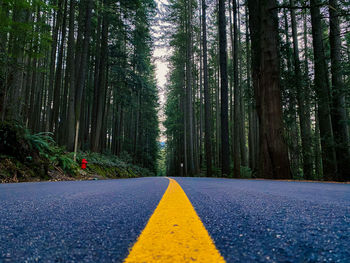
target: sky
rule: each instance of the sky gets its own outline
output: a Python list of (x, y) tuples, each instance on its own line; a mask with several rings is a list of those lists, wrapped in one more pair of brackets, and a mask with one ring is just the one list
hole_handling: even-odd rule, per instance
[[(160, 124), (160, 128), (161, 134), (159, 138), (159, 142), (165, 142), (166, 138), (164, 134), (165, 129), (162, 123), (165, 119), (164, 112), (164, 105), (166, 100), (165, 93), (165, 86), (167, 79), (167, 75), (169, 71), (168, 64), (167, 60), (165, 62), (164, 56), (168, 56), (169, 48), (163, 46), (164, 43), (159, 40), (155, 40), (155, 46), (153, 54), (154, 61), (156, 68), (156, 78), (157, 82), (158, 92), (160, 107), (158, 115)], [(160, 37), (162, 30), (159, 26), (161, 22), (159, 22), (153, 26), (152, 30), (155, 37)], [(161, 11), (163, 10), (162, 5), (163, 3), (167, 3), (167, 0), (155, 0), (158, 10)], [(160, 18), (160, 12), (157, 11), (157, 15), (156, 18), (158, 22)]]

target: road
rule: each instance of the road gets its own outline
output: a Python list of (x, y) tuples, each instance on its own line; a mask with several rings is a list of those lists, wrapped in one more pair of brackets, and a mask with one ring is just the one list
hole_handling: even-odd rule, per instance
[(157, 178), (137, 178), (116, 180), (6, 184), (0, 185), (0, 262), (140, 262), (140, 257), (146, 262), (330, 262), (350, 262), (350, 185), (343, 184), (296, 182), (202, 178)]

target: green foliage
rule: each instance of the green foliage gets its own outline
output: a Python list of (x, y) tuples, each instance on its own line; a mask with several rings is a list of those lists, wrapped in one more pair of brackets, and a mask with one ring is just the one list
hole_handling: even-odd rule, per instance
[[(30, 169), (37, 177), (46, 178), (49, 162), (46, 158), (41, 158), (40, 153), (38, 149), (32, 146), (32, 144), (39, 145), (43, 147), (41, 143), (44, 143), (36, 137), (34, 141), (29, 141), (27, 138), (28, 131), (24, 127), (17, 123), (5, 122), (0, 122), (0, 150), (1, 154), (0, 159), (3, 168), (0, 170), (9, 171), (13, 174), (14, 173), (17, 177), (26, 177)], [(17, 179), (21, 181), (21, 178)], [(18, 169), (14, 168), (18, 167)]]
[(129, 162), (132, 159), (125, 152), (123, 155), (124, 160), (114, 155), (108, 154), (103, 154), (92, 152), (79, 152), (77, 155), (77, 161), (81, 164), (82, 158), (86, 159), (88, 163), (86, 168), (90, 171), (98, 174), (104, 176), (118, 178), (116, 177), (129, 178), (143, 176), (154, 176), (154, 174), (149, 170), (145, 168), (140, 167)]
[(53, 134), (49, 132), (42, 132), (34, 134), (30, 134), (29, 130), (25, 129), (25, 138), (30, 146), (38, 150), (40, 155), (41, 156), (49, 160), (51, 165), (60, 167), (67, 173), (71, 175), (76, 175), (78, 171), (78, 165), (73, 159), (73, 154), (65, 151), (64, 147), (59, 147), (55, 142), (53, 138), (52, 139)]
[(212, 173), (213, 177), (220, 177), (221, 175), (221, 168), (216, 166), (213, 166), (212, 169)]
[(241, 178), (245, 178), (247, 179), (252, 178), (252, 172), (250, 168), (245, 166), (241, 166), (240, 170), (241, 176)]
[(62, 169), (70, 174), (76, 174), (79, 168), (79, 164), (78, 166), (77, 162), (74, 162), (73, 157), (73, 153), (71, 153), (61, 152), (60, 154), (56, 155), (56, 160), (59, 166), (63, 168)]
[(25, 138), (29, 144), (31, 148), (36, 148), (40, 153), (44, 155), (48, 153), (52, 152), (54, 145), (55, 142), (52, 138), (52, 133), (48, 132), (42, 132), (34, 134), (31, 134), (28, 129), (25, 129)]
[(111, 154), (103, 154), (91, 152), (79, 152), (77, 155), (77, 163), (73, 159), (73, 153), (66, 151), (64, 147), (57, 146), (52, 137), (52, 133), (44, 132), (32, 134), (22, 126), (16, 123), (14, 124), (3, 121), (0, 125), (0, 178), (2, 182), (8, 182), (20, 180), (28, 180), (28, 178), (38, 176), (48, 180), (48, 168), (54, 169), (60, 168), (67, 174), (71, 176), (77, 176), (81, 171), (79, 167), (83, 158), (88, 160), (87, 171), (90, 174), (96, 174), (103, 177), (110, 178), (130, 178), (142, 176), (154, 176), (154, 173), (147, 169), (132, 164), (132, 157), (124, 151), (119, 158)]

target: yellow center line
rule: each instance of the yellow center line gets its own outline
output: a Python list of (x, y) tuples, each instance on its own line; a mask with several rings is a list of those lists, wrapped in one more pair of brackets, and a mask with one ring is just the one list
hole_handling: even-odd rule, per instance
[(128, 256), (125, 260), (124, 263), (137, 262), (160, 262), (164, 263), (171, 262), (191, 262), (195, 261), (200, 262), (220, 263), (225, 261), (216, 247), (185, 193), (177, 182), (173, 179), (168, 178), (169, 184), (167, 189), (145, 228), (132, 248)]

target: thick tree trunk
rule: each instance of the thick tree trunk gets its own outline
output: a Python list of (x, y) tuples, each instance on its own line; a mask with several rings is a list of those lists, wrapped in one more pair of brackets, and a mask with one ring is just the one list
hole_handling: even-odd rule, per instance
[[(254, 124), (259, 122), (258, 111), (261, 106), (257, 96), (259, 87), (259, 81), (260, 59), (260, 20), (259, 5), (259, 0), (248, 0), (249, 20), (249, 26), (251, 41), (251, 60), (252, 80), (254, 97), (253, 106), (252, 119), (252, 123), (255, 127), (251, 130), (253, 138), (251, 139), (258, 138), (255, 142), (256, 142), (255, 163), (253, 160), (252, 168), (258, 175), (259, 173), (258, 168), (259, 170), (260, 146), (260, 126), (255, 126)], [(256, 122), (254, 121), (256, 118)]]
[(323, 172), (325, 180), (336, 180), (337, 166), (334, 145), (334, 139), (331, 119), (330, 110), (330, 103), (328, 79), (328, 74), (323, 43), (323, 34), (321, 22), (321, 17), (319, 5), (319, 0), (310, 0), (311, 8), (311, 18), (314, 54), (315, 82), (315, 88), (318, 101), (318, 113), (320, 133), (321, 140)]
[(280, 82), (279, 67), (278, 41), (277, 28), (277, 15), (276, 2), (273, 0), (249, 0), (250, 26), (253, 52), (252, 53), (253, 82), (255, 89), (255, 95), (259, 117), (260, 131), (259, 130), (260, 140), (259, 169), (258, 173), (261, 177), (268, 178), (282, 178), (286, 179), (291, 177), (287, 148), (287, 146), (283, 138), (282, 112)]

